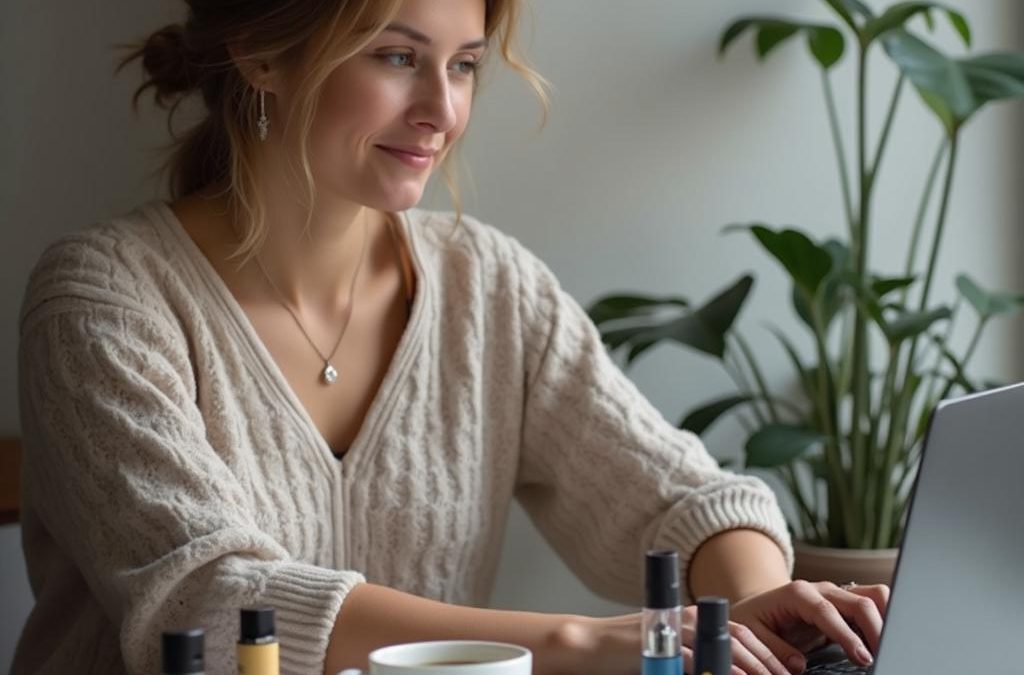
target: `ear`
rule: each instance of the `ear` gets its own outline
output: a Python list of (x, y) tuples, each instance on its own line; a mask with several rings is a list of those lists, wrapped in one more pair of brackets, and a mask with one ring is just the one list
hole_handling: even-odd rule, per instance
[(261, 90), (271, 93), (276, 93), (279, 86), (279, 77), (276, 68), (271, 67), (266, 61), (259, 60), (249, 55), (237, 44), (228, 44), (227, 50), (232, 61), (248, 84), (254, 89)]

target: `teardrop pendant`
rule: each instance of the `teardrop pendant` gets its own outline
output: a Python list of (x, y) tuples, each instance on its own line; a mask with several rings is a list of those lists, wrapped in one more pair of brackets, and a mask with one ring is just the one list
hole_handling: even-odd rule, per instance
[(326, 362), (324, 370), (322, 372), (322, 376), (325, 383), (329, 385), (335, 383), (338, 377), (338, 373), (336, 369), (328, 362)]

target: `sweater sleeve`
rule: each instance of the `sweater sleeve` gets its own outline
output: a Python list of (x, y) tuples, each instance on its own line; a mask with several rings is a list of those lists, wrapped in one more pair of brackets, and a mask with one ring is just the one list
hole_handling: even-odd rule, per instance
[(778, 544), (791, 568), (792, 550), (788, 530), (773, 492), (759, 479), (722, 470), (694, 434), (675, 428), (660, 415), (610, 358), (593, 323), (579, 305), (561, 289), (550, 271), (536, 258), (517, 246), (521, 281), (520, 296), (526, 368), (526, 394), (518, 492), (520, 501), (551, 545), (582, 580), (597, 593), (636, 606), (642, 597), (644, 551), (657, 548), (678, 549), (684, 576), (696, 549), (714, 534), (745, 527), (763, 532)]
[(163, 317), (131, 305), (68, 297), (50, 299), (27, 314), (22, 324), (20, 386), (25, 455), (25, 501), (59, 552), (68, 557), (119, 634), (121, 654), (129, 673), (158, 673), (160, 633), (173, 627), (200, 626), (206, 630), (207, 672), (230, 672), (240, 607), (258, 605), (276, 608), (282, 673), (320, 672), (334, 621), (347, 592), (363, 579), (357, 572), (328, 569), (298, 562), (256, 525), (246, 491), (205, 439), (204, 422), (195, 403), (195, 384), (186, 340)]

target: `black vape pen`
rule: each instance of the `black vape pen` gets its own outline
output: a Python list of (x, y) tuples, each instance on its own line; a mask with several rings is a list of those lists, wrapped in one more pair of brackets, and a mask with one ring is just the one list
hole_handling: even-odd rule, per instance
[(728, 628), (729, 604), (727, 599), (715, 597), (698, 598), (697, 636), (694, 652), (694, 675), (729, 675), (732, 669), (731, 638)]

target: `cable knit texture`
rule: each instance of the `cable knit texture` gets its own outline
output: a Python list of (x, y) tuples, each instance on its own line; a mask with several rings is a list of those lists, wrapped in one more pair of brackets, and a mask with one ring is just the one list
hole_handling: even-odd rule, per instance
[(718, 532), (745, 526), (773, 536), (791, 561), (790, 541), (774, 496), (762, 482), (720, 470), (696, 437), (667, 424), (610, 360), (591, 322), (542, 263), (511, 238), (468, 217), (457, 227), (451, 214), (409, 210), (403, 224), (419, 281), (410, 321), (362, 428), (343, 461), (336, 460), (229, 292), (164, 202), (153, 202), (122, 218), (62, 239), (46, 251), (31, 277), (23, 305), (19, 372), (25, 449), (22, 537), (36, 603), (16, 653), (13, 673), (156, 673), (161, 630), (198, 625), (206, 630), (207, 673), (233, 674), (238, 607), (257, 605), (276, 607), (283, 674), (319, 674), (335, 617), (351, 587), (365, 580), (451, 603), (484, 605), (493, 583), (510, 502), (517, 496), (548, 541), (588, 586), (605, 596), (636, 606), (642, 594), (642, 552), (653, 547), (677, 547), (685, 567), (699, 544)]

